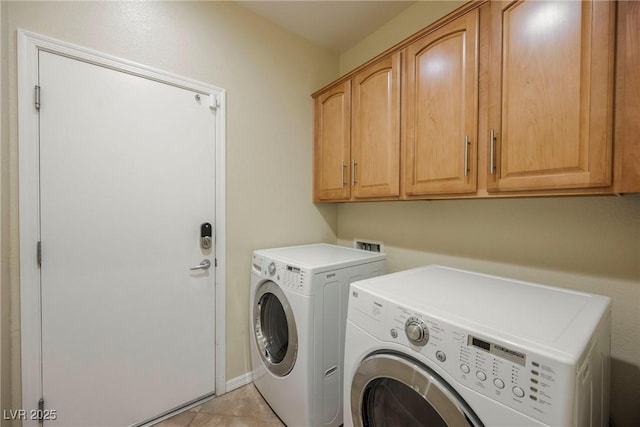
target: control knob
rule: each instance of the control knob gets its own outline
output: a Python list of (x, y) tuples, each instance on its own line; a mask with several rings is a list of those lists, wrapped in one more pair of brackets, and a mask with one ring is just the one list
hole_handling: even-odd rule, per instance
[(274, 276), (276, 272), (276, 266), (274, 262), (271, 262), (268, 266), (268, 272), (270, 276)]
[(428, 342), (429, 336), (429, 332), (427, 327), (422, 320), (416, 317), (410, 317), (405, 324), (405, 332), (407, 337), (412, 344), (419, 346), (424, 346)]

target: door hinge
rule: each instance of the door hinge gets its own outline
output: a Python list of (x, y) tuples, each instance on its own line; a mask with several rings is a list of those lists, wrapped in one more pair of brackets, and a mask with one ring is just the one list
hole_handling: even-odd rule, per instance
[(38, 267), (41, 267), (42, 261), (42, 246), (41, 241), (38, 241), (37, 244), (37, 261)]
[(217, 262), (217, 258), (214, 258), (214, 267), (217, 267), (218, 263)]
[(213, 94), (213, 93), (209, 95), (209, 106), (210, 108), (215, 110), (216, 109), (220, 106), (220, 102), (219, 97), (217, 94)]
[(41, 89), (39, 85), (35, 85), (34, 103), (36, 110), (40, 110), (41, 100), (41, 94), (40, 96)]
[(41, 398), (38, 402), (38, 411), (36, 419), (37, 419), (40, 424), (42, 424), (44, 420), (44, 415), (45, 403), (44, 398)]

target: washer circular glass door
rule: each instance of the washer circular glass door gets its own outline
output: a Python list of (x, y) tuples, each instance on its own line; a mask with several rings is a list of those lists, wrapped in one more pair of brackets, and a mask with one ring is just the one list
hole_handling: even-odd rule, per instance
[(397, 354), (380, 353), (367, 356), (359, 366), (354, 376), (351, 391), (351, 411), (354, 425), (372, 427), (377, 426), (400, 425), (404, 427), (420, 426), (441, 427), (455, 427), (464, 426), (483, 427), (482, 423), (472, 410), (454, 390), (432, 370), (416, 361)]
[(292, 309), (282, 289), (275, 282), (267, 281), (259, 286), (257, 290), (253, 309), (254, 333), (258, 351), (263, 362), (269, 371), (278, 376), (285, 376), (290, 372), (295, 364), (298, 348), (297, 329)]

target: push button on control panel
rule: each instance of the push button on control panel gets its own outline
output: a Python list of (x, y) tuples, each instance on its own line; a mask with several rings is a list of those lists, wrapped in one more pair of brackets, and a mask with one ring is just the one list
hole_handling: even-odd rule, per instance
[(514, 395), (517, 397), (521, 398), (524, 397), (525, 393), (523, 389), (517, 386), (514, 386), (512, 390)]
[(505, 385), (504, 381), (499, 378), (495, 378), (493, 381), (494, 384), (496, 388), (501, 389), (502, 389), (506, 386)]
[(465, 374), (471, 373), (470, 372), (470, 368), (467, 364), (464, 364), (460, 365), (460, 370)]
[(476, 377), (481, 381), (485, 381), (487, 377), (485, 373), (482, 371), (477, 371), (476, 373)]

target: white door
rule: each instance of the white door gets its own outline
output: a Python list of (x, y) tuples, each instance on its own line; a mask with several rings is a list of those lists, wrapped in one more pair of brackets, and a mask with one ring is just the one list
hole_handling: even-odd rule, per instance
[(42, 340), (42, 391), (46, 409), (55, 411), (55, 418), (44, 425), (75, 426), (125, 426), (141, 422), (214, 392), (214, 265), (209, 269), (189, 270), (206, 259), (215, 264), (215, 250), (200, 248), (201, 223), (214, 224), (214, 185), (215, 121), (207, 97), (182, 88), (40, 50), (39, 57), (39, 84), (41, 88), (40, 127), (40, 217), (42, 252), (41, 276)]

